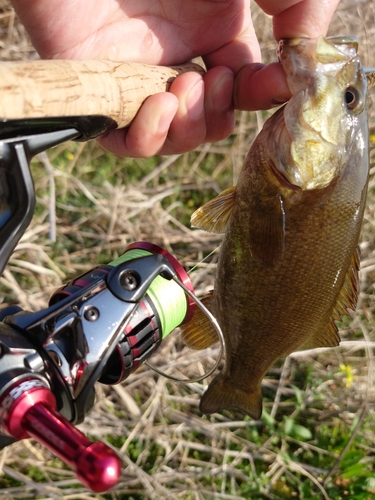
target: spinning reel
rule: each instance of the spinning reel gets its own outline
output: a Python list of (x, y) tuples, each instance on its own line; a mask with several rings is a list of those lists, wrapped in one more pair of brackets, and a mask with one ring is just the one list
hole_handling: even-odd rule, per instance
[[(5, 307), (0, 314), (0, 441), (0, 448), (22, 438), (34, 437), (74, 469), (80, 481), (94, 491), (101, 492), (113, 487), (120, 477), (121, 467), (119, 459), (112, 449), (100, 442), (92, 442), (73, 425), (83, 421), (95, 401), (95, 383), (116, 384), (126, 379), (156, 351), (166, 336), (182, 323), (190, 320), (197, 305), (209, 316), (216, 329), (224, 352), (224, 343), (221, 331), (214, 317), (195, 296), (191, 282), (184, 269), (170, 253), (155, 245), (143, 242), (137, 242), (129, 246), (121, 257), (107, 265), (101, 265), (78, 277), (54, 293), (45, 309), (31, 313), (14, 306)], [(88, 119), (18, 120), (4, 121), (0, 136), (0, 272), (2, 272), (14, 248), (31, 220), (35, 204), (35, 194), (28, 163), (35, 154), (67, 140), (76, 139), (86, 140), (103, 132), (112, 122), (106, 118), (95, 117)], [(175, 380), (185, 382), (199, 381), (214, 372), (222, 356), (209, 372), (194, 380)]]

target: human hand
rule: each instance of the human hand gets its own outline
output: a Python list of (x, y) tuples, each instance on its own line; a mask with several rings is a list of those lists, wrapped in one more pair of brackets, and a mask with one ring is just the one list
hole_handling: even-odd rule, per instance
[[(251, 20), (249, 0), (124, 0), (92, 0), (89, 4), (84, 0), (40, 0), (36, 2), (11, 0), (41, 57), (72, 59), (106, 59), (167, 65), (180, 64), (201, 55), (208, 70), (203, 78), (196, 73), (186, 73), (177, 78), (170, 87), (170, 92), (148, 97), (129, 129), (112, 131), (99, 139), (103, 147), (119, 155), (145, 157), (160, 154), (170, 154), (187, 151), (204, 142), (214, 142), (230, 135), (234, 126), (234, 108), (251, 110), (268, 108), (290, 97), (284, 74), (279, 63), (262, 66), (259, 46)], [(339, 0), (257, 0), (263, 11), (273, 16), (275, 39), (301, 36), (314, 37), (325, 33)]]

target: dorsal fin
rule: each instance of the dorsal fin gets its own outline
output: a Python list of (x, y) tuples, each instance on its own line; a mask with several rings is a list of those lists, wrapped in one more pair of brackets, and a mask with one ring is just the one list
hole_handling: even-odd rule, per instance
[(333, 319), (331, 319), (328, 324), (326, 328), (320, 331), (316, 334), (307, 339), (304, 343), (299, 346), (297, 350), (304, 350), (325, 347), (334, 347), (338, 346), (340, 342), (340, 338), (338, 334), (338, 329)]
[[(215, 329), (210, 319), (200, 308), (196, 308), (193, 318), (187, 323), (180, 326), (183, 341), (188, 348), (200, 350), (210, 346), (218, 340), (218, 337)], [(209, 294), (202, 298), (201, 302), (211, 311), (213, 295), (213, 290)]]
[(323, 330), (306, 341), (298, 348), (301, 350), (322, 347), (333, 347), (339, 345), (340, 339), (335, 321), (341, 320), (343, 315), (349, 315), (348, 309), (355, 309), (358, 297), (359, 289), (359, 274), (360, 252), (359, 246), (358, 245), (353, 255), (342, 287), (340, 290), (337, 301), (333, 309), (331, 318), (325, 330)]
[(234, 186), (225, 190), (220, 194), (205, 204), (194, 212), (191, 218), (191, 222), (192, 226), (209, 232), (224, 233), (232, 212), (234, 202), (236, 186)]

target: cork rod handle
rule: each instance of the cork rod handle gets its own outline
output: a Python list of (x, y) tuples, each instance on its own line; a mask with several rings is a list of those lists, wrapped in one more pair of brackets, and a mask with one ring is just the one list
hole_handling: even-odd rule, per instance
[(195, 64), (189, 64), (173, 67), (152, 66), (135, 63), (124, 63), (94, 60), (82, 61), (53, 60), (43, 61), (43, 60), (23, 62), (0, 62), (0, 119), (16, 119), (67, 116), (79, 116), (102, 115), (112, 118), (119, 127), (125, 127), (132, 121), (141, 105), (148, 96), (168, 90), (171, 83), (180, 74), (189, 71), (204, 73), (203, 68)]

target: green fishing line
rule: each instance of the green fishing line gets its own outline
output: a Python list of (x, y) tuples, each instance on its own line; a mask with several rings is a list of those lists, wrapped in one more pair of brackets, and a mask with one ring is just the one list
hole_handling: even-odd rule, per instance
[[(169, 280), (157, 275), (148, 289), (147, 294), (152, 301), (159, 317), (162, 329), (162, 337), (165, 338), (171, 331), (182, 323), (185, 318), (187, 311), (187, 302), (184, 290), (173, 280)], [(109, 264), (112, 266), (117, 266), (127, 261), (152, 254), (151, 252), (141, 249), (131, 249)]]

